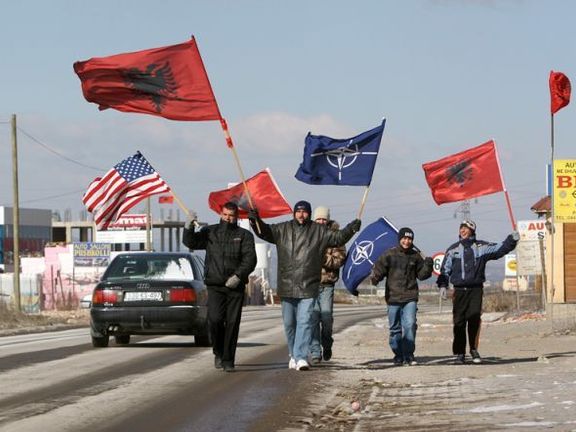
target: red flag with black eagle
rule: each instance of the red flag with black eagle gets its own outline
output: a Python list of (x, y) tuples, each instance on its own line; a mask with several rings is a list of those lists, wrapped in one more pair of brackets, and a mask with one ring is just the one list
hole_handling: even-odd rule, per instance
[[(258, 210), (260, 218), (270, 218), (293, 213), (292, 209), (280, 191), (269, 169), (267, 168), (258, 173), (254, 176), (246, 180), (246, 184), (253, 204)], [(247, 218), (250, 206), (243, 183), (240, 183), (232, 187), (224, 190), (217, 191), (209, 193), (209, 207), (220, 215), (223, 205), (227, 202), (234, 202), (239, 206), (239, 218)]]
[(447, 157), (439, 160), (423, 164), (426, 180), (431, 190), (435, 202), (439, 205), (445, 203), (454, 202), (503, 191), (504, 187), (494, 141), (491, 140), (481, 145)]
[(159, 196), (158, 199), (158, 203), (161, 204), (173, 204), (174, 202), (174, 196), (172, 195), (166, 195), (164, 196)]
[(87, 101), (98, 104), (100, 110), (111, 108), (125, 112), (143, 113), (163, 117), (168, 119), (187, 121), (221, 120), (219, 109), (194, 38), (184, 43), (152, 49), (97, 58), (76, 62), (73, 67), (81, 81), (83, 93)]
[(554, 114), (561, 109), (569, 104), (571, 93), (571, 84), (567, 76), (560, 72), (550, 71), (549, 82), (551, 101), (551, 113)]

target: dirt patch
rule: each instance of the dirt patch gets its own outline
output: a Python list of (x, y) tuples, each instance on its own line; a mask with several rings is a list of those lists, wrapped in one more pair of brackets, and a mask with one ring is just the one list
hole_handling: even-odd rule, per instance
[(70, 328), (83, 327), (89, 325), (89, 311), (85, 309), (66, 311), (44, 311), (38, 314), (26, 314), (5, 307), (0, 309), (0, 336), (39, 332)]
[(576, 403), (576, 382), (573, 375), (576, 371), (576, 335), (572, 332), (559, 335), (541, 313), (499, 314), (484, 314), (480, 347), (484, 362), (480, 365), (471, 364), (469, 356), (466, 365), (454, 365), (451, 350), (452, 329), (450, 313), (418, 313), (417, 366), (393, 366), (388, 341), (387, 321), (383, 318), (361, 323), (336, 335), (332, 361), (324, 363), (310, 371), (308, 387), (316, 389), (309, 398), (308, 410), (292, 420), (285, 430), (368, 431), (404, 430), (429, 431), (468, 430), (473, 431), (542, 429), (575, 430), (576, 421), (572, 411)]

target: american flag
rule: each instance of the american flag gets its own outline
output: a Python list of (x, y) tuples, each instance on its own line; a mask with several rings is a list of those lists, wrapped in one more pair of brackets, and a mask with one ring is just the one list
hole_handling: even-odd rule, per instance
[(115, 221), (123, 214), (147, 197), (157, 194), (171, 192), (170, 188), (141, 153), (137, 152), (136, 154), (120, 162), (107, 172), (102, 178), (98, 177), (91, 183), (82, 200), (89, 212), (93, 213), (97, 229), (102, 230), (106, 229), (108, 225)]

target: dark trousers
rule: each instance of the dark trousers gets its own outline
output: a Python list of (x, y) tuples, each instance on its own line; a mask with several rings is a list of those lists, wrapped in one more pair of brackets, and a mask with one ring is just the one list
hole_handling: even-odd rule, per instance
[(462, 289), (456, 288), (454, 293), (453, 302), (453, 332), (454, 336), (452, 349), (454, 355), (466, 353), (466, 333), (468, 333), (468, 341), (470, 350), (477, 350), (478, 340), (481, 320), (483, 289), (480, 287)]
[(235, 355), (237, 344), (243, 304), (244, 300), (244, 289), (231, 289), (224, 287), (208, 286), (208, 317), (213, 346), (213, 351), (214, 355), (222, 359), (222, 365), (234, 366), (235, 360)]

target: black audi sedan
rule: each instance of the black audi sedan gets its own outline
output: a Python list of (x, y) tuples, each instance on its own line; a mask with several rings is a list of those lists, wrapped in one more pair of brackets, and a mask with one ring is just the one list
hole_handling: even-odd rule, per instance
[(189, 253), (153, 253), (122, 253), (115, 257), (106, 270), (93, 292), (90, 310), (92, 346), (97, 347), (108, 347), (110, 336), (114, 336), (116, 344), (129, 344), (131, 335), (193, 335), (197, 346), (211, 346), (207, 320), (207, 291), (203, 282), (203, 262), (199, 256)]

